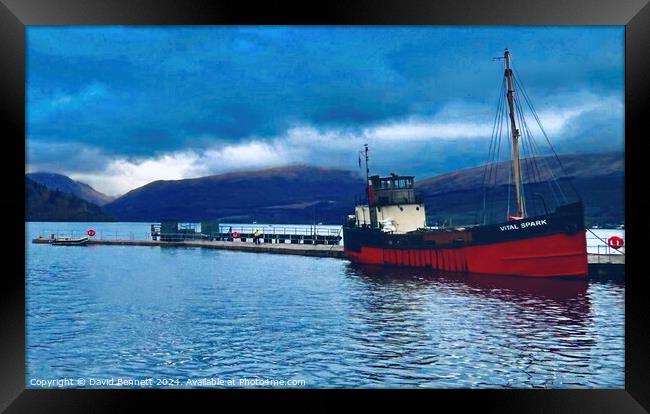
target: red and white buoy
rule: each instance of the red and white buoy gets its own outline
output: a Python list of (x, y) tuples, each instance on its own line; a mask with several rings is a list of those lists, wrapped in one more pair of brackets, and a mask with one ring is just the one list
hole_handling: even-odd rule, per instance
[(607, 241), (609, 247), (610, 247), (617, 250), (624, 246), (624, 239), (619, 236), (615, 235), (610, 237), (609, 237)]

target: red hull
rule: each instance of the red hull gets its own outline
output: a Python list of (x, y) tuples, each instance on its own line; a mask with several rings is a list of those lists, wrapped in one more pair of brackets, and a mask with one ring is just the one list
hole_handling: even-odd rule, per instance
[(403, 249), (362, 246), (360, 253), (345, 248), (346, 254), (352, 261), (365, 264), (417, 267), (427, 267), (443, 271), (525, 276), (532, 277), (587, 277), (588, 267), (586, 248), (586, 238), (583, 232), (572, 234), (558, 234), (539, 236), (522, 240), (504, 241), (487, 244), (453, 248), (435, 248)]

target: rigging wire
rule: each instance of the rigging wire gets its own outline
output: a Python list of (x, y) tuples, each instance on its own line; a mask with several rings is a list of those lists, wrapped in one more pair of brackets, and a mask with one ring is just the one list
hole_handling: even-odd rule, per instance
[(488, 158), (484, 168), (483, 185), (483, 201), (482, 220), (483, 224), (486, 224), (487, 208), (487, 201), (488, 185), (492, 178), (494, 171), (494, 162), (497, 150), (497, 136), (500, 132), (502, 117), (502, 113), (504, 105), (504, 96), (503, 92), (505, 84), (505, 77), (504, 77), (498, 92), (497, 103), (497, 109), (493, 123), (488, 154)]
[[(524, 117), (522, 127), (536, 156), (534, 167), (538, 172), (539, 179), (540, 183), (546, 181), (551, 191), (551, 193), (557, 205), (560, 204), (558, 197), (553, 184), (556, 186), (561, 196), (566, 203), (566, 197), (554, 174), (552, 169), (548, 163), (547, 157), (542, 157), (536, 141)], [(539, 167), (542, 162), (546, 167), (548, 178), (545, 178)], [(540, 161), (536, 158), (539, 157)]]
[[(519, 119), (520, 129), (520, 135), (519, 139), (521, 144), (522, 150), (524, 156), (526, 155), (526, 148), (524, 136), (521, 132), (522, 119), (522, 115), (520, 106), (518, 103), (517, 93), (513, 93), (513, 102), (515, 102), (515, 118)], [(525, 193), (524, 178), (522, 173), (521, 175), (522, 169), (521, 157), (520, 159), (520, 179), (522, 179), (521, 192), (521, 196), (523, 200), (522, 204), (522, 214), (526, 215), (526, 198)], [(524, 165), (525, 167), (526, 162), (524, 157)], [(528, 178), (528, 172), (526, 168), (526, 173)]]
[[(559, 166), (562, 173), (567, 177), (567, 173), (545, 130), (542, 125), (541, 121), (535, 109), (534, 108), (523, 83), (523, 81), (519, 80), (518, 77), (513, 76), (513, 78), (518, 85), (521, 90), (525, 100), (544, 137), (550, 148)], [(575, 188), (570, 180), (568, 180), (569, 184), (573, 191), (574, 191), (575, 195), (579, 197), (579, 194)]]
[[(494, 206), (497, 201), (499, 201), (495, 199), (498, 197), (498, 187), (497, 187), (499, 168), (499, 163), (501, 148), (501, 138), (503, 134), (503, 127), (505, 116), (505, 100), (503, 100), (498, 133), (497, 136), (497, 146), (495, 155), (494, 166), (494, 178), (493, 182), (494, 194), (492, 198), (492, 206), (490, 210), (490, 221), (494, 221), (494, 214), (495, 210)], [(503, 85), (505, 93), (505, 77)]]
[[(540, 180), (540, 184), (545, 180), (557, 206), (561, 204), (558, 198), (558, 193), (562, 197), (566, 203), (566, 197), (553, 172), (551, 168), (548, 164), (547, 157), (539, 156), (540, 161), (535, 162), (535, 166), (539, 172)], [(529, 128), (527, 124), (523, 125), (527, 131), (529, 138), (531, 146), (540, 154), (539, 148), (536, 141), (531, 133)], [(546, 167), (548, 177), (544, 179), (544, 176), (540, 169), (539, 164), (543, 163)], [(557, 187), (557, 193), (555, 187)]]
[[(511, 195), (510, 197), (511, 191), (512, 181), (513, 169), (514, 167), (512, 162), (508, 163), (508, 167), (509, 165), (508, 172), (507, 198), (507, 213), (506, 218), (509, 218), (510, 214), (511, 200)], [(509, 138), (512, 136), (512, 132), (511, 123), (506, 121), (508, 134)], [(512, 140), (507, 138), (508, 146), (508, 154), (512, 154)]]
[[(540, 159), (544, 164), (550, 176), (549, 183), (549, 187), (551, 182), (556, 186), (559, 193), (564, 202), (567, 202), (567, 198), (560, 184), (558, 178), (555, 174), (552, 167), (550, 166), (548, 161), (548, 157), (544, 157)], [(525, 95), (527, 105), (532, 113), (534, 110), (531, 103), (529, 99), (528, 100)], [(552, 146), (550, 148), (555, 155), (562, 170), (563, 170), (561, 163), (559, 163), (559, 159)], [(538, 117), (536, 117), (537, 123), (541, 130), (543, 131), (543, 127), (542, 127)], [(553, 189), (552, 190), (559, 206), (558, 198)], [(519, 81), (517, 81), (517, 85), (521, 85)], [(537, 145), (536, 141), (533, 139), (534, 144)]]
[[(529, 187), (535, 191), (535, 185), (539, 186), (543, 184), (542, 174), (539, 168), (537, 148), (534, 144), (534, 138), (527, 124), (523, 106), (521, 105), (516, 106), (521, 129), (521, 139), (524, 150), (528, 155), (525, 159), (526, 173)], [(556, 199), (553, 188), (553, 187), (549, 185)], [(535, 205), (530, 198), (531, 205)]]
[[(546, 212), (546, 204), (541, 193), (537, 194), (535, 190), (543, 191), (543, 187), (547, 186), (557, 206), (561, 205), (561, 200), (566, 203), (567, 197), (560, 183), (561, 178), (556, 175), (548, 162), (554, 158), (560, 168), (562, 175), (567, 176), (566, 171), (545, 130), (521, 79), (516, 74), (511, 66), (511, 72), (514, 88), (519, 92), (513, 95), (515, 113), (514, 115), (519, 124), (519, 148), (521, 156), (519, 162), (521, 184), (522, 209), (527, 213), (527, 201), (530, 201), (531, 211), (539, 211), (540, 206), (527, 199), (525, 191), (527, 185), (529, 192), (533, 191), (532, 196), (540, 195)], [(501, 154), (502, 150), (507, 150), (509, 155), (504, 160), (505, 167), (505, 160), (513, 157), (512, 127), (509, 121), (506, 101), (507, 91), (507, 77), (504, 72), (497, 101), (497, 109), (493, 122), (488, 151), (487, 162), (483, 172), (483, 198), (482, 223), (493, 222), (497, 203), (502, 207), (502, 194), (497, 183), (506, 181), (499, 178)], [(543, 136), (553, 156), (544, 155), (547, 151), (542, 151), (526, 120), (527, 111), (531, 114)], [(509, 217), (513, 199), (512, 194), (514, 163), (510, 162), (507, 167), (507, 187), (506, 210)], [(507, 147), (502, 149), (501, 143), (504, 133), (508, 133)], [(578, 197), (578, 193), (570, 180), (567, 180), (570, 186)], [(515, 199), (517, 206), (519, 201)]]
[[(524, 123), (524, 130), (526, 135), (526, 139), (529, 149), (532, 154), (530, 158), (529, 166), (532, 170), (534, 179), (534, 182), (529, 185), (534, 186), (536, 190), (542, 191), (541, 188), (544, 183), (544, 179), (543, 174), (540, 169), (539, 165), (537, 149), (535, 145), (534, 139), (527, 125)], [(557, 200), (557, 196), (554, 188), (551, 184), (547, 182), (547, 184), (551, 191), (552, 196), (555, 200), (556, 204), (559, 204)], [(539, 195), (543, 197), (543, 193)]]
[(493, 163), (496, 156), (497, 146), (497, 139), (499, 120), (501, 108), (501, 89), (499, 93), (497, 105), (497, 110), (495, 114), (495, 118), (493, 124), (493, 129), (490, 141), (490, 149), (484, 171), (483, 194), (483, 221), (485, 224), (487, 209), (487, 189), (492, 179), (492, 176), (494, 172), (494, 167)]

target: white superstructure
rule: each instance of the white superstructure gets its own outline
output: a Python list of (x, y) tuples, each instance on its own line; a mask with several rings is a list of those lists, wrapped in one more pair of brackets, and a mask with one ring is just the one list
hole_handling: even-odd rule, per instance
[(426, 220), (424, 204), (415, 196), (414, 187), (414, 181), (412, 176), (400, 176), (392, 174), (388, 177), (369, 176), (368, 187), (368, 197), (369, 205), (358, 205), (355, 209), (355, 220), (357, 226), (364, 227), (380, 228), (382, 231), (394, 233), (405, 233), (426, 227)]

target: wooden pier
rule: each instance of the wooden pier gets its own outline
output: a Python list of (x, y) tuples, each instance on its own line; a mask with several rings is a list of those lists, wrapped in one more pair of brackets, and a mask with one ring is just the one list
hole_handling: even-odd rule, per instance
[[(288, 254), (318, 257), (333, 257), (340, 258), (344, 257), (343, 252), (343, 246), (337, 245), (313, 244), (271, 243), (265, 243), (255, 244), (250, 242), (228, 241), (208, 241), (196, 240), (174, 241), (146, 240), (112, 240), (92, 239), (86, 244), (91, 245), (143, 246), (174, 247), (194, 247), (264, 253)], [(33, 243), (42, 244), (49, 244), (51, 239), (42, 237), (31, 240)]]
[(591, 279), (613, 279), (620, 280), (624, 279), (625, 273), (625, 255), (621, 254), (588, 254), (589, 275)]

